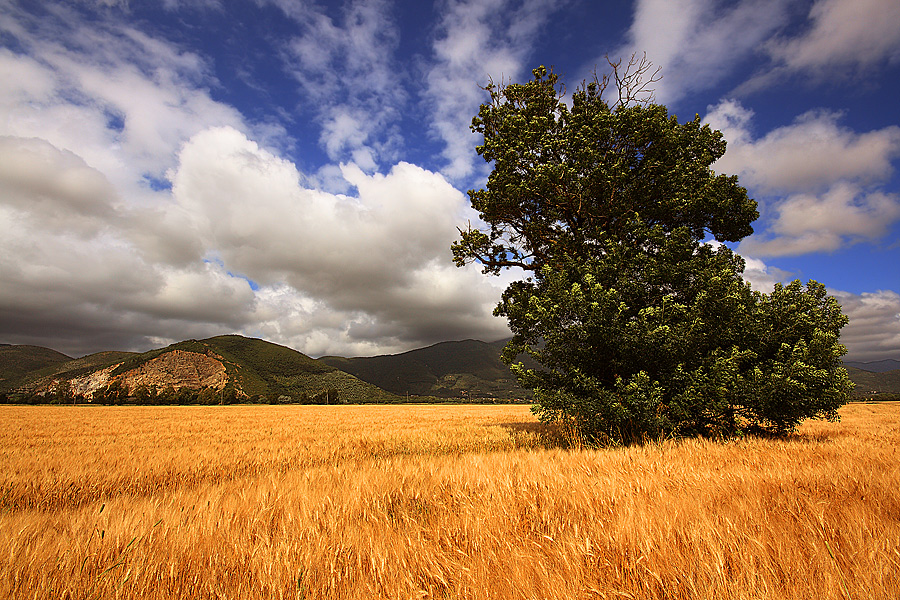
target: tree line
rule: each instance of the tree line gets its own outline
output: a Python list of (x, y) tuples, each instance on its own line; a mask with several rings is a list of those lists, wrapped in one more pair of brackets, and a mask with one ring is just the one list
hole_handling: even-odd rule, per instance
[(386, 400), (360, 401), (350, 399), (337, 388), (329, 388), (310, 393), (279, 390), (261, 394), (247, 395), (229, 386), (219, 389), (206, 387), (194, 388), (168, 386), (162, 387), (141, 385), (131, 389), (126, 385), (116, 381), (87, 395), (73, 392), (69, 381), (61, 381), (49, 391), (26, 391), (0, 392), (0, 404), (57, 405), (89, 404), (108, 405), (193, 405), (271, 404), (337, 405), (370, 403), (439, 404), (518, 404), (528, 401), (520, 398), (472, 397), (399, 396)]
[(282, 391), (276, 391), (263, 394), (247, 395), (231, 386), (227, 386), (221, 389), (206, 387), (195, 388), (185, 387), (176, 388), (171, 385), (162, 387), (141, 384), (132, 388), (120, 381), (115, 380), (87, 395), (73, 391), (70, 382), (63, 380), (47, 391), (22, 391), (7, 393), (0, 393), (0, 404), (78, 404), (89, 403), (103, 405), (227, 405), (240, 403), (263, 404), (314, 404), (318, 405), (345, 404), (345, 400), (338, 389), (330, 388), (311, 393), (304, 392), (288, 394)]

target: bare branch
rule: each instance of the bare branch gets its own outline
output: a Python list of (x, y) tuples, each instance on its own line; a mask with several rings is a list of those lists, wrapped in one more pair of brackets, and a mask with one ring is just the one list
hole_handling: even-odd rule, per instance
[(654, 68), (653, 64), (647, 58), (644, 52), (639, 59), (637, 54), (632, 54), (627, 64), (623, 66), (622, 58), (614, 62), (607, 54), (606, 58), (612, 73), (603, 75), (600, 81), (594, 73), (594, 80), (601, 94), (611, 83), (615, 83), (618, 95), (617, 106), (626, 106), (633, 103), (645, 106), (653, 103), (655, 90), (652, 86), (662, 79), (661, 67)]

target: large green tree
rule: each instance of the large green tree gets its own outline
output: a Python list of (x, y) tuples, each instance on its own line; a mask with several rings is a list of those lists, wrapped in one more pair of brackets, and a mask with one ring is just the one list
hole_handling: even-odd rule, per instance
[[(483, 104), (471, 127), (484, 138), (476, 151), (494, 167), (484, 189), (469, 191), (471, 203), (489, 229), (465, 229), (452, 248), (457, 265), (478, 262), (492, 275), (506, 268), (522, 269), (524, 277), (508, 286), (494, 314), (506, 317), (514, 336), (502, 354), (524, 386), (534, 390), (537, 414), (543, 419), (570, 421), (589, 441), (631, 441), (669, 435), (733, 435), (748, 428), (787, 432), (807, 417), (837, 418), (836, 409), (848, 400), (851, 384), (840, 362), (839, 330), (847, 321), (836, 301), (816, 282), (777, 287), (771, 296), (754, 292), (741, 276), (745, 262), (721, 242), (735, 242), (754, 232), (751, 224), (758, 216), (756, 205), (735, 177), (713, 173), (710, 166), (726, 152), (723, 136), (695, 119), (682, 123), (648, 98), (645, 82), (652, 82), (646, 61), (633, 61), (627, 65), (612, 64), (611, 76), (582, 85), (566, 103), (557, 75), (540, 66), (527, 84), (488, 85), (491, 102)], [(534, 369), (515, 361), (523, 353), (538, 363)], [(604, 92), (618, 90), (616, 102), (606, 102)]]

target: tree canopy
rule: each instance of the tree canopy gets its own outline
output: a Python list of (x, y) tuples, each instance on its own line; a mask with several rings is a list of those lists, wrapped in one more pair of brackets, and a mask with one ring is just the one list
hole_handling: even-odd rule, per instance
[[(734, 176), (716, 174), (710, 166), (726, 152), (724, 136), (696, 118), (682, 123), (663, 106), (651, 102), (644, 81), (649, 63), (632, 60), (629, 64), (611, 63), (612, 74), (579, 87), (567, 104), (556, 74), (540, 66), (527, 84), (487, 85), (490, 97), (473, 120), (472, 130), (484, 136), (476, 151), (493, 166), (485, 188), (468, 192), (471, 202), (488, 229), (464, 229), (452, 248), (456, 265), (479, 262), (486, 273), (497, 274), (504, 268), (521, 268), (524, 278), (509, 285), (494, 313), (507, 318), (514, 337), (502, 354), (524, 387), (534, 389), (537, 414), (543, 419), (571, 421), (586, 439), (630, 441), (669, 435), (733, 435), (748, 428), (787, 432), (807, 417), (837, 418), (836, 409), (848, 400), (852, 385), (840, 363), (839, 331), (847, 321), (836, 301), (816, 282), (778, 286), (770, 296), (754, 291), (742, 278), (744, 261), (721, 242), (736, 242), (751, 234), (757, 206)], [(539, 366), (527, 369), (516, 357), (528, 354)], [(613, 83), (620, 94), (614, 103), (603, 99)]]

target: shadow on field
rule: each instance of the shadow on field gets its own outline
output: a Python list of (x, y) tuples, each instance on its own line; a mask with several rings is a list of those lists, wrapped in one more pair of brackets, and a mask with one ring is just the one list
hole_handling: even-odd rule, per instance
[[(665, 440), (642, 439), (626, 443), (616, 442), (612, 440), (605, 444), (601, 443), (590, 444), (570, 425), (561, 423), (519, 422), (498, 423), (513, 436), (533, 436), (539, 439), (538, 446), (548, 449), (581, 449), (590, 447), (601, 448), (658, 444)], [(783, 442), (807, 445), (835, 443), (837, 438), (852, 437), (859, 434), (844, 430), (832, 431), (775, 433), (757, 429), (735, 437), (709, 436), (697, 436), (705, 439), (724, 443), (756, 440), (772, 442)], [(691, 439), (691, 436), (666, 439), (680, 441)]]
[(853, 437), (852, 433), (844, 431), (834, 431), (830, 432), (806, 433), (807, 432), (786, 434), (780, 437), (759, 435), (754, 436), (763, 439), (781, 440), (794, 443), (805, 444), (812, 444), (835, 443), (838, 438), (849, 437)]
[(500, 423), (499, 426), (509, 431), (511, 435), (515, 436), (526, 435), (538, 437), (540, 441), (540, 446), (548, 449), (567, 449), (579, 446), (574, 438), (570, 429), (559, 423), (523, 422), (511, 422), (509, 423)]

